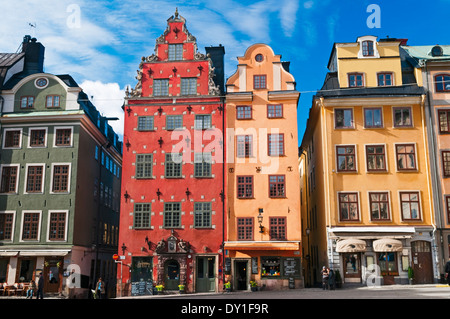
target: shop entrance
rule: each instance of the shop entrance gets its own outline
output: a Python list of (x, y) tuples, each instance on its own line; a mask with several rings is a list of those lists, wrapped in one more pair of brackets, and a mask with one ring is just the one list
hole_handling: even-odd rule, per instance
[(59, 257), (46, 257), (44, 264), (44, 291), (47, 293), (55, 293), (60, 292), (63, 275), (63, 258)]
[(178, 286), (180, 283), (180, 266), (178, 262), (174, 260), (170, 260), (166, 262), (165, 269), (165, 289), (168, 290), (178, 290)]
[(414, 280), (416, 284), (421, 284), (432, 283), (433, 281), (432, 259), (431, 252), (431, 246), (430, 242), (422, 241), (416, 241), (411, 243), (412, 247), (413, 266), (414, 274)]
[(395, 280), (394, 277), (399, 275), (398, 271), (397, 262), (397, 253), (395, 252), (384, 252), (382, 253), (378, 253), (378, 264), (380, 268), (381, 274), (383, 277), (383, 284), (386, 285), (391, 285), (395, 284)]
[(215, 292), (215, 257), (211, 256), (212, 257), (197, 257), (197, 273), (196, 280), (197, 278), (196, 289), (197, 292)]
[(235, 284), (236, 290), (247, 290), (247, 277), (248, 261), (236, 260), (235, 263)]
[(361, 262), (360, 253), (344, 253), (342, 254), (343, 258), (344, 272), (344, 277), (345, 281), (350, 282), (360, 282), (361, 280)]

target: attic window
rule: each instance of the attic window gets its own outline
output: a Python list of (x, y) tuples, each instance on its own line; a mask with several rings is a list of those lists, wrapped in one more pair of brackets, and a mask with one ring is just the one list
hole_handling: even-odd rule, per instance
[(173, 61), (182, 60), (183, 58), (183, 44), (169, 44), (168, 60)]
[(367, 40), (362, 42), (362, 50), (363, 56), (367, 57), (368, 56), (374, 56), (374, 50), (373, 41)]
[(262, 54), (258, 54), (255, 56), (255, 60), (258, 62), (262, 62), (263, 60), (263, 55)]
[(442, 47), (441, 47), (437, 45), (435, 46), (431, 49), (431, 54), (433, 57), (437, 56), (441, 56), (443, 55), (443, 51)]

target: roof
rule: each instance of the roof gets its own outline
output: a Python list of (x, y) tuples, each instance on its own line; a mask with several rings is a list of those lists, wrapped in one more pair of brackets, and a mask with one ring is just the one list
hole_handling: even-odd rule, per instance
[(3, 83), (9, 69), (24, 57), (25, 53), (0, 53), (0, 89), (2, 89)]
[[(450, 45), (428, 45), (424, 46), (401, 46), (410, 56), (416, 59), (421, 60), (433, 60), (437, 61), (444, 60), (450, 60)], [(438, 47), (442, 48), (442, 55), (434, 56), (432, 54), (432, 50), (434, 47)]]

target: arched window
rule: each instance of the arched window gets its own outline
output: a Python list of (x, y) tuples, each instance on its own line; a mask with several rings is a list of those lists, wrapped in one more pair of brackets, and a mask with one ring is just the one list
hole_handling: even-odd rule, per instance
[(435, 76), (435, 84), (436, 92), (450, 92), (450, 74), (440, 74)]

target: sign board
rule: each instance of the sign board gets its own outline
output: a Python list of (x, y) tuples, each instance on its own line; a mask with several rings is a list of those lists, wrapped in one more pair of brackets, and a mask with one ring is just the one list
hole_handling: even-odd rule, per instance
[(252, 274), (258, 274), (258, 257), (252, 257), (251, 260), (251, 264)]
[(153, 282), (151, 281), (142, 281), (144, 280), (137, 282), (132, 282), (131, 285), (131, 295), (134, 296), (153, 295)]
[(226, 274), (230, 274), (231, 272), (231, 258), (227, 257), (226, 259), (225, 257), (224, 272)]
[(291, 257), (289, 258), (284, 258), (283, 261), (283, 274), (284, 276), (293, 277), (300, 277), (301, 270), (300, 263), (300, 258), (297, 258)]

